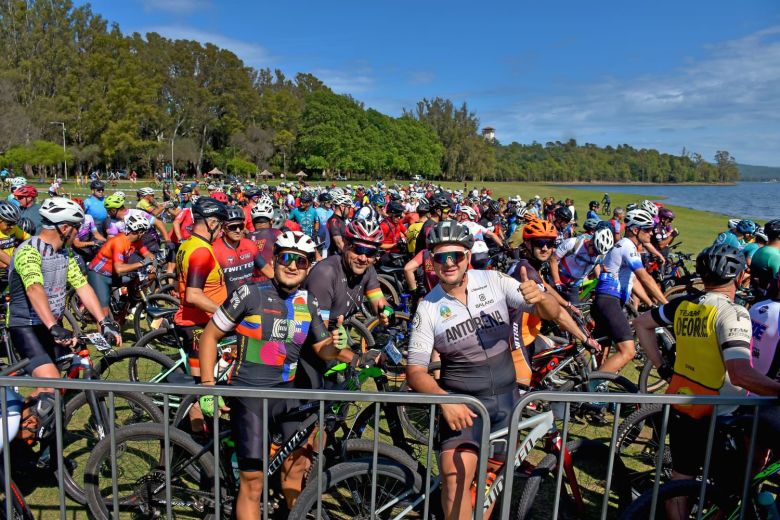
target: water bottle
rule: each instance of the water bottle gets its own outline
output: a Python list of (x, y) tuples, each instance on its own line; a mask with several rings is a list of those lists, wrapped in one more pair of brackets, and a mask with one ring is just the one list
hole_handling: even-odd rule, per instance
[(235, 449), (232, 453), (230, 458), (232, 470), (236, 485), (239, 485), (240, 481), (240, 471), (238, 466), (237, 457)]
[(768, 491), (762, 491), (758, 496), (756, 501), (759, 511), (760, 518), (764, 520), (780, 520), (780, 515), (776, 504), (774, 495)]

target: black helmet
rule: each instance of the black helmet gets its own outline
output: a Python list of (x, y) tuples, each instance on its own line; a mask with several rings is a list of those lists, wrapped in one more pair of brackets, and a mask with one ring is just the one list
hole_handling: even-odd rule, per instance
[(554, 213), (555, 217), (564, 221), (567, 223), (571, 221), (573, 217), (571, 211), (567, 207), (561, 206), (556, 209)]
[(36, 231), (36, 227), (32, 220), (28, 218), (24, 217), (18, 220), (16, 224), (21, 230), (29, 234), (34, 235)]
[(439, 192), (433, 196), (431, 203), (431, 207), (435, 209), (451, 209), (451, 203), (450, 199), (445, 193)]
[(427, 213), (430, 211), (430, 205), (425, 201), (418, 203), (416, 210), (418, 214), (422, 214)]
[(333, 198), (331, 194), (327, 192), (323, 192), (318, 197), (318, 201), (321, 203), (330, 202), (334, 199)]
[(245, 215), (241, 208), (234, 206), (228, 206), (227, 209), (227, 215), (226, 222), (241, 222), (245, 221)]
[(589, 204), (590, 209), (594, 209), (592, 208), (597, 207), (601, 204), (598, 201), (592, 200)]
[(228, 217), (228, 213), (226, 205), (210, 197), (200, 197), (192, 207), (193, 216), (195, 220), (201, 220), (214, 217), (224, 222)]
[(193, 191), (193, 190), (192, 186), (188, 185), (186, 185), (181, 188), (180, 193), (183, 194), (192, 193)]
[(390, 200), (392, 201), (396, 201), (401, 200), (401, 195), (396, 191), (391, 191), (389, 192), (390, 196)]
[(764, 232), (769, 242), (776, 240), (780, 237), (780, 219), (775, 219), (768, 222), (764, 225)]
[(404, 208), (402, 204), (397, 201), (392, 201), (387, 205), (386, 210), (387, 214), (392, 215), (400, 215), (404, 213)]
[(312, 193), (308, 191), (304, 191), (300, 196), (300, 202), (303, 203), (307, 202), (311, 202), (313, 201), (313, 197)]
[(474, 243), (474, 238), (467, 227), (462, 225), (455, 221), (447, 220), (436, 224), (429, 232), (426, 243), (428, 249), (431, 250), (437, 245), (449, 243), (459, 244), (470, 250)]
[(105, 185), (102, 181), (98, 180), (95, 180), (90, 183), (90, 189), (93, 190), (98, 190), (105, 189)]
[(696, 270), (704, 282), (715, 285), (722, 285), (735, 279), (746, 267), (746, 260), (744, 254), (736, 248), (727, 244), (715, 244), (705, 249), (697, 256), (696, 263)]

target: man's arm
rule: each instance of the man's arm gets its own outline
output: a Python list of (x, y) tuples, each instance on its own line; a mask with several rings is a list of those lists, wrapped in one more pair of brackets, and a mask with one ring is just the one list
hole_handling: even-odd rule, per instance
[(737, 359), (733, 360), (727, 360), (725, 363), (731, 383), (735, 385), (762, 396), (778, 396), (780, 393), (780, 383), (766, 376), (755, 370), (747, 359)]
[[(632, 321), (636, 332), (638, 341), (650, 361), (656, 369), (660, 368), (663, 364), (663, 358), (658, 346), (655, 329), (665, 324), (659, 323), (653, 318), (653, 311), (647, 311)], [(663, 308), (659, 312), (664, 312)]]
[(417, 285), (415, 273), (421, 267), (421, 263), (417, 260), (418, 256), (422, 259), (422, 253), (420, 253), (407, 262), (404, 268), (404, 276), (410, 291), (413, 292), (417, 289)]
[(199, 342), (199, 364), (201, 372), (201, 384), (209, 386), (214, 385), (215, 381), (213, 376), (215, 367), (217, 360), (217, 348), (218, 342), (227, 334), (216, 326), (212, 317), (208, 323), (200, 337)]
[(666, 304), (667, 300), (661, 289), (655, 281), (643, 267), (633, 272), (655, 302)]

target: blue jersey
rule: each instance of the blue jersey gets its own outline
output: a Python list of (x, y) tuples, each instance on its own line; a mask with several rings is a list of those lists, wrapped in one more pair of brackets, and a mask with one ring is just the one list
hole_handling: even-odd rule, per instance
[(92, 195), (84, 199), (84, 207), (86, 214), (91, 215), (98, 226), (108, 217), (107, 211), (104, 206), (104, 198), (99, 198)]
[(636, 246), (629, 238), (623, 238), (607, 253), (603, 261), (602, 270), (595, 290), (597, 294), (602, 294), (617, 297), (624, 303), (630, 298), (634, 277), (634, 272), (644, 267)]
[(302, 228), (302, 232), (312, 237), (314, 236), (314, 224), (316, 220), (319, 220), (316, 210), (310, 206), (306, 211), (302, 211), (298, 208), (293, 208), (289, 216), (290, 220), (297, 222)]
[(726, 244), (736, 248), (740, 250), (745, 246), (745, 242), (734, 234), (732, 230), (719, 234), (714, 243), (715, 244)]

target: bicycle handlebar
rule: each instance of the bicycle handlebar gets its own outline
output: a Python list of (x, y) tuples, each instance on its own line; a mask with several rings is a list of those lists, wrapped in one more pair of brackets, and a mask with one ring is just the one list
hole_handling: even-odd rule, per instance
[(20, 371), (26, 367), (30, 362), (30, 358), (26, 358), (18, 362), (5, 367), (0, 370), (0, 376), (7, 376), (15, 373)]

